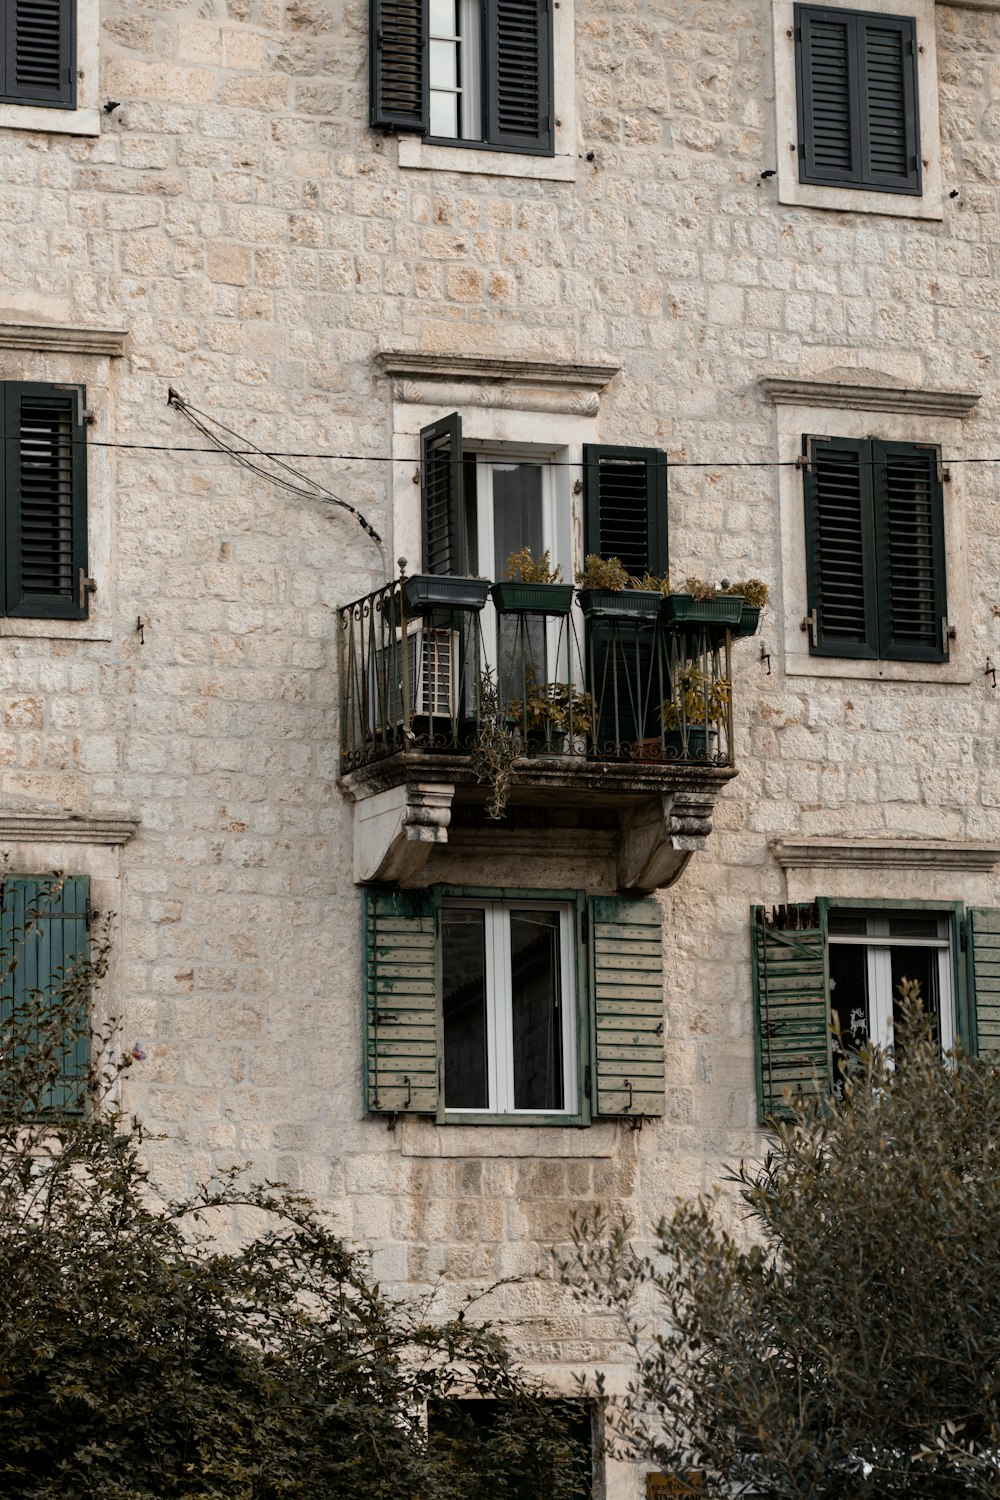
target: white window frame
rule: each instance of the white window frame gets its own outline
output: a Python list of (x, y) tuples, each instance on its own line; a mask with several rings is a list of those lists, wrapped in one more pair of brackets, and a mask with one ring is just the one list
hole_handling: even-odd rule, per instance
[(794, 0), (774, 0), (772, 9), (775, 88), (777, 194), (779, 203), (847, 212), (874, 213), (888, 216), (940, 220), (943, 216), (943, 202), (936, 43), (935, 0), (818, 0), (826, 9), (841, 9), (915, 18), (918, 45), (917, 75), (923, 191), (918, 197), (857, 188), (800, 183), (794, 23)]
[[(571, 903), (550, 900), (482, 898), (446, 897), (441, 905), (448, 910), (484, 910), (486, 992), (488, 1105), (478, 1108), (445, 1108), (445, 1116), (501, 1116), (527, 1119), (543, 1116), (577, 1116), (580, 1112), (579, 1087), (579, 1035), (577, 1021), (576, 966), (574, 960), (574, 908)], [(562, 1047), (564, 1100), (561, 1109), (530, 1110), (515, 1108), (514, 1099), (510, 914), (515, 911), (557, 912), (559, 917), (559, 987), (562, 1022)], [(447, 1095), (447, 1076), (443, 1085)]]
[(99, 50), (100, 16), (100, 0), (77, 0), (77, 32), (76, 61), (77, 77), (76, 108), (70, 110), (39, 105), (6, 103), (0, 104), (0, 128), (84, 136), (100, 135)]
[[(881, 909), (876, 909), (854, 911), (854, 915), (865, 918), (867, 930), (865, 934), (827, 933), (827, 946), (863, 946), (866, 950), (869, 1006), (869, 1042), (885, 1049), (893, 1044), (893, 996), (890, 949), (907, 947), (938, 951), (938, 1012), (939, 1038), (942, 1051), (946, 1053), (955, 1048), (957, 994), (952, 951), (951, 919), (947, 913)], [(935, 917), (938, 934), (934, 937), (906, 937), (890, 935), (890, 918), (895, 915)], [(831, 911), (852, 910), (831, 902)], [(832, 1008), (836, 997), (831, 996)]]

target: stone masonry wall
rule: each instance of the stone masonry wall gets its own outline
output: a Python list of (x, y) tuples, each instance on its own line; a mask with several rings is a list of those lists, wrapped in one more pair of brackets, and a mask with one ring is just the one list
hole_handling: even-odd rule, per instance
[[(768, 839), (810, 833), (1000, 839), (996, 701), (981, 666), (999, 653), (996, 465), (966, 466), (971, 682), (934, 685), (786, 676), (783, 668), (774, 410), (759, 395), (757, 377), (855, 369), (906, 384), (977, 389), (984, 397), (966, 427), (968, 456), (1000, 455), (1000, 204), (1000, 13), (939, 5), (937, 29), (946, 207), (941, 223), (779, 206), (770, 168), (776, 155), (769, 4), (576, 0), (577, 175), (575, 184), (397, 167), (395, 141), (367, 129), (367, 6), (354, 0), (103, 0), (101, 97), (124, 101), (95, 139), (0, 131), (0, 321), (126, 326), (131, 344), (106, 377), (82, 360), (110, 441), (109, 479), (113, 545), (110, 640), (26, 637), (7, 621), (0, 640), (0, 807), (134, 812), (142, 828), (122, 852), (121, 962), (110, 1004), (150, 1056), (129, 1075), (129, 1102), (150, 1126), (155, 1170), (172, 1187), (243, 1158), (315, 1194), (347, 1234), (371, 1246), (388, 1281), (424, 1283), (442, 1270), (455, 1286), (533, 1270), (583, 1202), (623, 1205), (641, 1225), (673, 1196), (715, 1182), (720, 1163), (756, 1149), (747, 908), (790, 894)], [(669, 454), (672, 571), (764, 576), (775, 588), (764, 626), (771, 675), (748, 642), (736, 658), (739, 775), (718, 804), (711, 847), (665, 895), (668, 1115), (641, 1130), (447, 1132), (362, 1118), (359, 890), (351, 883), (351, 808), (337, 788), (336, 607), (377, 584), (381, 560), (348, 515), (279, 490), (211, 451), (166, 402), (168, 386), (266, 448), (337, 455), (301, 465), (385, 530), (392, 408), (372, 354), (395, 348), (618, 361), (624, 369), (601, 400), (601, 440), (663, 446)], [(504, 1292), (501, 1307), (540, 1366), (557, 1374), (616, 1352), (611, 1329), (552, 1303), (531, 1283)], [(896, 879), (900, 894), (998, 899), (997, 886), (947, 873)], [(4, 353), (0, 377), (54, 379), (52, 357)], [(610, 1492), (631, 1495), (632, 1477), (615, 1471)], [(841, 894), (884, 894), (857, 878)]]

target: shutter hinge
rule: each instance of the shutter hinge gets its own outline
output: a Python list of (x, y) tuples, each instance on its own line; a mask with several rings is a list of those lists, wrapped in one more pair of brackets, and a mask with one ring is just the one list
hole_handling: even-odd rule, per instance
[(586, 1099), (589, 1100), (592, 1098), (592, 1069), (590, 1064), (586, 1064), (584, 1072), (584, 1094)]
[(89, 930), (94, 922), (100, 917), (100, 912), (92, 906), (88, 897), (85, 907), (84, 916), (86, 926)]
[(967, 950), (968, 943), (967, 924), (967, 920), (964, 918), (959, 921), (959, 941), (960, 951), (964, 954)]
[(809, 435), (805, 441), (805, 452), (795, 457), (795, 467), (811, 473), (815, 457), (815, 443), (830, 441), (828, 437)]
[(87, 603), (87, 596), (92, 593), (96, 593), (98, 585), (95, 579), (86, 576), (85, 568), (79, 568), (79, 607), (81, 610), (85, 608)]
[(804, 632), (808, 631), (814, 648), (818, 648), (818, 626), (817, 611), (815, 608), (803, 618), (800, 625), (800, 629)]
[(957, 630), (955, 626), (949, 624), (947, 617), (942, 617), (941, 623), (942, 637), (942, 650), (946, 656), (950, 655), (950, 642), (957, 639)]
[(936, 476), (939, 483), (951, 482), (951, 471), (943, 465), (940, 446), (933, 444), (926, 444), (916, 443), (913, 447), (923, 450), (933, 452), (936, 458)]

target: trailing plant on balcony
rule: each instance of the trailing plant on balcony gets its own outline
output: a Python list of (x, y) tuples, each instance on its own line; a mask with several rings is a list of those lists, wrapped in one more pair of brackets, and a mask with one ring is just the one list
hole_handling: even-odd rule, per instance
[(472, 770), (478, 782), (491, 785), (492, 795), (486, 806), (486, 815), (490, 820), (498, 821), (504, 817), (511, 792), (513, 767), (521, 751), (521, 741), (500, 701), (497, 685), (491, 669), (487, 667), (479, 675), (479, 717), (470, 757)]

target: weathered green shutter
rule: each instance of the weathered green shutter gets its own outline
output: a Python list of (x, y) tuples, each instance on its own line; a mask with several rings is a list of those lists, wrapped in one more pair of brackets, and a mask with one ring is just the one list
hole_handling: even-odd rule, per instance
[(3, 432), (5, 439), (3, 498), (6, 560), (4, 570), (4, 614), (21, 617), (79, 619), (88, 615), (89, 593), (84, 585), (87, 571), (86, 429), (81, 417), (85, 399), (84, 389), (64, 390), (46, 384), (9, 382), (3, 386)]
[(76, 0), (0, 0), (0, 102), (68, 109), (76, 108)]
[(436, 1114), (438, 1105), (437, 962), (434, 907), (430, 893), (418, 891), (377, 890), (369, 888), (364, 891), (365, 955), (365, 1101), (368, 1112)]
[(667, 485), (667, 454), (657, 449), (586, 445), (583, 451), (584, 473), (584, 552), (607, 558), (618, 556), (632, 576), (640, 576), (647, 571), (662, 576), (668, 572)]
[(796, 73), (800, 180), (806, 183), (912, 194), (921, 193), (915, 23), (911, 18), (801, 5), (795, 6)]
[(664, 1014), (661, 906), (655, 899), (593, 897), (589, 904), (592, 1029), (592, 1111), (595, 1116), (631, 1118), (661, 1116), (664, 1112)]
[(872, 442), (874, 511), (878, 589), (879, 653), (882, 658), (917, 661), (947, 661), (947, 614), (943, 496), (938, 449), (876, 440)]
[(829, 1008), (825, 921), (817, 904), (792, 904), (778, 909), (769, 917), (765, 907), (752, 907), (752, 944), (759, 1120), (788, 1114), (788, 1097), (829, 1090), (832, 1082), (832, 1049)]
[(972, 1046), (979, 1056), (1000, 1053), (1000, 908), (969, 908), (967, 916), (967, 934), (970, 1004), (974, 1031)]
[(486, 30), (486, 69), (487, 143), (518, 151), (551, 154), (553, 147), (551, 0), (485, 0)]
[(808, 462), (804, 474), (804, 491), (807, 593), (810, 616), (810, 650), (813, 654), (875, 659), (878, 655), (878, 616), (875, 562), (871, 443), (867, 440), (807, 437), (803, 437), (803, 450)]
[(395, 130), (424, 132), (427, 128), (429, 111), (427, 64), (428, 34), (428, 0), (370, 0), (370, 121), (373, 126)]
[[(89, 959), (88, 911), (89, 882), (85, 877), (65, 878), (61, 881), (6, 876), (0, 886), (0, 948), (3, 954), (3, 969), (14, 960), (11, 972), (0, 974), (0, 1022), (10, 1017), (12, 1008), (37, 1003), (35, 996), (50, 998), (55, 1006), (61, 1004), (61, 985), (77, 961)], [(89, 1065), (89, 1018), (84, 1013), (77, 1018), (60, 1054), (58, 1078), (49, 1086), (40, 1102), (42, 1110), (63, 1113), (76, 1113), (83, 1109), (85, 1082)]]
[(461, 417), (453, 413), (421, 430), (421, 486), (423, 545), (423, 571), (430, 574), (460, 576), (466, 572), (466, 538)]

